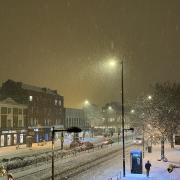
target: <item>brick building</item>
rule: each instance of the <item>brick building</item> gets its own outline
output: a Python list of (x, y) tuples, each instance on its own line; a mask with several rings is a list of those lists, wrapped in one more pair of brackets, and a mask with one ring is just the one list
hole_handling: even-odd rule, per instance
[(51, 126), (60, 127), (58, 126), (63, 127), (64, 121), (65, 112), (64, 109), (64, 97), (58, 94), (56, 90), (51, 90), (47, 88), (42, 88), (30, 85), (25, 84), (21, 82), (17, 82), (12, 80), (9, 80), (3, 83), (0, 91), (1, 97), (1, 99), (9, 98), (9, 97), (16, 101), (18, 103), (27, 105), (27, 120), (24, 124), (24, 125), (28, 130), (30, 136), (31, 134), (34, 138), (34, 142), (38, 142), (42, 139), (43, 140), (50, 140), (51, 136)]

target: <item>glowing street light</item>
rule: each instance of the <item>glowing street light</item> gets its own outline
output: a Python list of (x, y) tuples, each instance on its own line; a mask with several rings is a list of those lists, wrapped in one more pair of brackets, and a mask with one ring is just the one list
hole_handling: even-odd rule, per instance
[(152, 96), (150, 94), (148, 97), (148, 100), (151, 100), (152, 98)]
[(117, 62), (115, 59), (110, 59), (109, 62), (109, 66), (112, 67), (116, 66)]
[(112, 110), (112, 107), (110, 106), (108, 106), (108, 110)]
[(86, 101), (84, 103), (86, 106), (90, 104), (88, 100), (84, 100)]

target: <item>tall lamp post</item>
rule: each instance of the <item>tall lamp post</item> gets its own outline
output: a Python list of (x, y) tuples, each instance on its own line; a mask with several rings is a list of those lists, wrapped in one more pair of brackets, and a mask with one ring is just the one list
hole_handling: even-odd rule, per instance
[(125, 177), (125, 145), (124, 132), (125, 128), (124, 130), (124, 89), (123, 74), (123, 58), (121, 62), (121, 68), (122, 66), (121, 71), (121, 82), (122, 94), (121, 98), (122, 96), (122, 132), (123, 146), (123, 177)]
[[(124, 124), (125, 124), (124, 117), (124, 79), (123, 74), (124, 76), (123, 67), (124, 64), (123, 63), (124, 59), (122, 59), (120, 63), (121, 63), (121, 88), (122, 96), (121, 94), (122, 102), (122, 114), (121, 112), (122, 116), (122, 137), (123, 145), (122, 143), (123, 147), (123, 177), (125, 177), (125, 138), (124, 134), (125, 136), (125, 131), (130, 131), (128, 130), (133, 131), (134, 131), (134, 128), (125, 129)], [(112, 67), (116, 65), (116, 60), (111, 60), (110, 65), (111, 67), (112, 65)]]
[[(122, 114), (121, 112), (122, 118), (121, 116), (122, 120), (122, 132), (123, 148), (123, 177), (125, 177), (125, 140), (124, 133), (125, 135), (124, 130), (125, 132), (124, 126), (125, 122), (124, 124), (124, 84), (123, 79), (124, 81), (123, 73), (124, 75), (123, 70), (123, 60), (125, 59), (122, 59), (120, 63), (121, 63), (121, 92), (122, 92), (121, 96), (122, 100), (121, 98), (122, 104), (122, 110), (121, 108)], [(113, 59), (112, 59), (109, 64), (110, 64), (111, 67), (114, 67), (115, 66), (117, 61)]]

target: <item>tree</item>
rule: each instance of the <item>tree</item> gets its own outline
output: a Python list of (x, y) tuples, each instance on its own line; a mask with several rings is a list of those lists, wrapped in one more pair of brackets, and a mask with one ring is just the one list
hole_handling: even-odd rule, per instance
[(168, 138), (171, 144), (171, 147), (173, 147), (173, 135), (177, 130), (177, 124), (179, 123), (180, 113), (179, 114), (180, 106), (180, 85), (175, 83), (174, 84), (167, 82), (162, 84), (158, 83), (152, 87), (152, 98), (146, 99), (148, 98), (138, 98), (135, 106), (137, 110), (138, 121), (140, 125), (141, 130), (149, 136), (152, 137), (152, 136), (160, 138), (161, 142), (161, 159), (163, 160), (165, 159), (164, 144), (165, 140)]

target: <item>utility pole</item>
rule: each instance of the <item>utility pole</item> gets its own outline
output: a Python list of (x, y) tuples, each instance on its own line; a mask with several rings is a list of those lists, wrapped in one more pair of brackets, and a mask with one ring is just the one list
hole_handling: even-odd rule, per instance
[(121, 81), (122, 95), (122, 132), (123, 146), (123, 177), (125, 177), (125, 145), (124, 130), (124, 89), (123, 74), (123, 61), (122, 59), (121, 66), (122, 66), (121, 73)]

